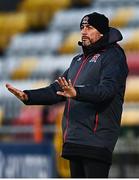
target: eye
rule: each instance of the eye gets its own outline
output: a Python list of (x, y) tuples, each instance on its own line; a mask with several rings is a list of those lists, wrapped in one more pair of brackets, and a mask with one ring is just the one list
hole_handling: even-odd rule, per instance
[(81, 26), (80, 29), (82, 30), (84, 27), (85, 26)]
[(93, 29), (93, 26), (89, 25), (88, 24), (88, 29)]

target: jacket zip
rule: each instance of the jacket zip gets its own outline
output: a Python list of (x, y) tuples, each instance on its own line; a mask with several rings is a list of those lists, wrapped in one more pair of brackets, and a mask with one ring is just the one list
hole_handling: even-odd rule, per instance
[[(63, 138), (64, 136), (64, 142), (65, 142), (67, 134), (67, 130), (69, 126), (69, 118), (70, 104), (70, 98), (68, 98), (68, 104), (66, 118), (66, 128), (64, 134)], [(82, 69), (85, 65), (88, 59), (88, 57), (84, 58), (82, 63), (79, 68), (73, 82), (73, 86), (74, 86), (80, 73)]]
[(94, 134), (95, 133), (97, 129), (98, 125), (98, 121), (99, 121), (98, 117), (98, 113), (96, 114), (95, 123), (95, 127), (93, 129)]

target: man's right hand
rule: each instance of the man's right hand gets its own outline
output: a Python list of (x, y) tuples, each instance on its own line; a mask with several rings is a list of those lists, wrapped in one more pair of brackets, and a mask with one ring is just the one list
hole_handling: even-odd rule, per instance
[(28, 99), (28, 98), (27, 94), (22, 91), (15, 88), (9, 84), (6, 84), (6, 88), (19, 99), (22, 101), (27, 101)]

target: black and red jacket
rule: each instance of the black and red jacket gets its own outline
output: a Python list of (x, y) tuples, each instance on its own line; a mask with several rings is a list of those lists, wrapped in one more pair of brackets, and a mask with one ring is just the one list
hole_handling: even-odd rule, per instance
[(120, 126), (121, 119), (122, 109), (124, 98), (126, 80), (128, 72), (128, 69), (125, 55), (121, 47), (117, 43), (117, 41), (121, 41), (122, 37), (121, 33), (117, 30), (111, 27), (109, 34), (100, 40), (94, 45), (86, 49), (83, 46), (84, 53), (73, 58), (70, 66), (63, 75), (67, 80), (71, 79), (72, 83), (76, 89), (77, 93), (77, 98), (67, 98), (57, 95), (56, 92), (61, 89), (56, 81), (48, 87), (35, 90), (29, 90), (23, 91), (28, 94), (29, 100), (24, 104), (33, 105), (49, 105), (61, 102), (62, 101), (66, 101), (64, 114), (63, 115), (62, 125), (63, 133), (63, 140), (64, 144), (68, 143), (87, 146), (92, 147), (97, 147), (104, 148), (112, 152), (115, 146), (118, 137)]

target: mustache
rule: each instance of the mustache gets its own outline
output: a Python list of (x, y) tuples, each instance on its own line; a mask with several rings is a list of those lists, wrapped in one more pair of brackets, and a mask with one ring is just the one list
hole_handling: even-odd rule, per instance
[(89, 39), (89, 40), (91, 39), (87, 36), (82, 36), (82, 39), (86, 38), (84, 39)]

